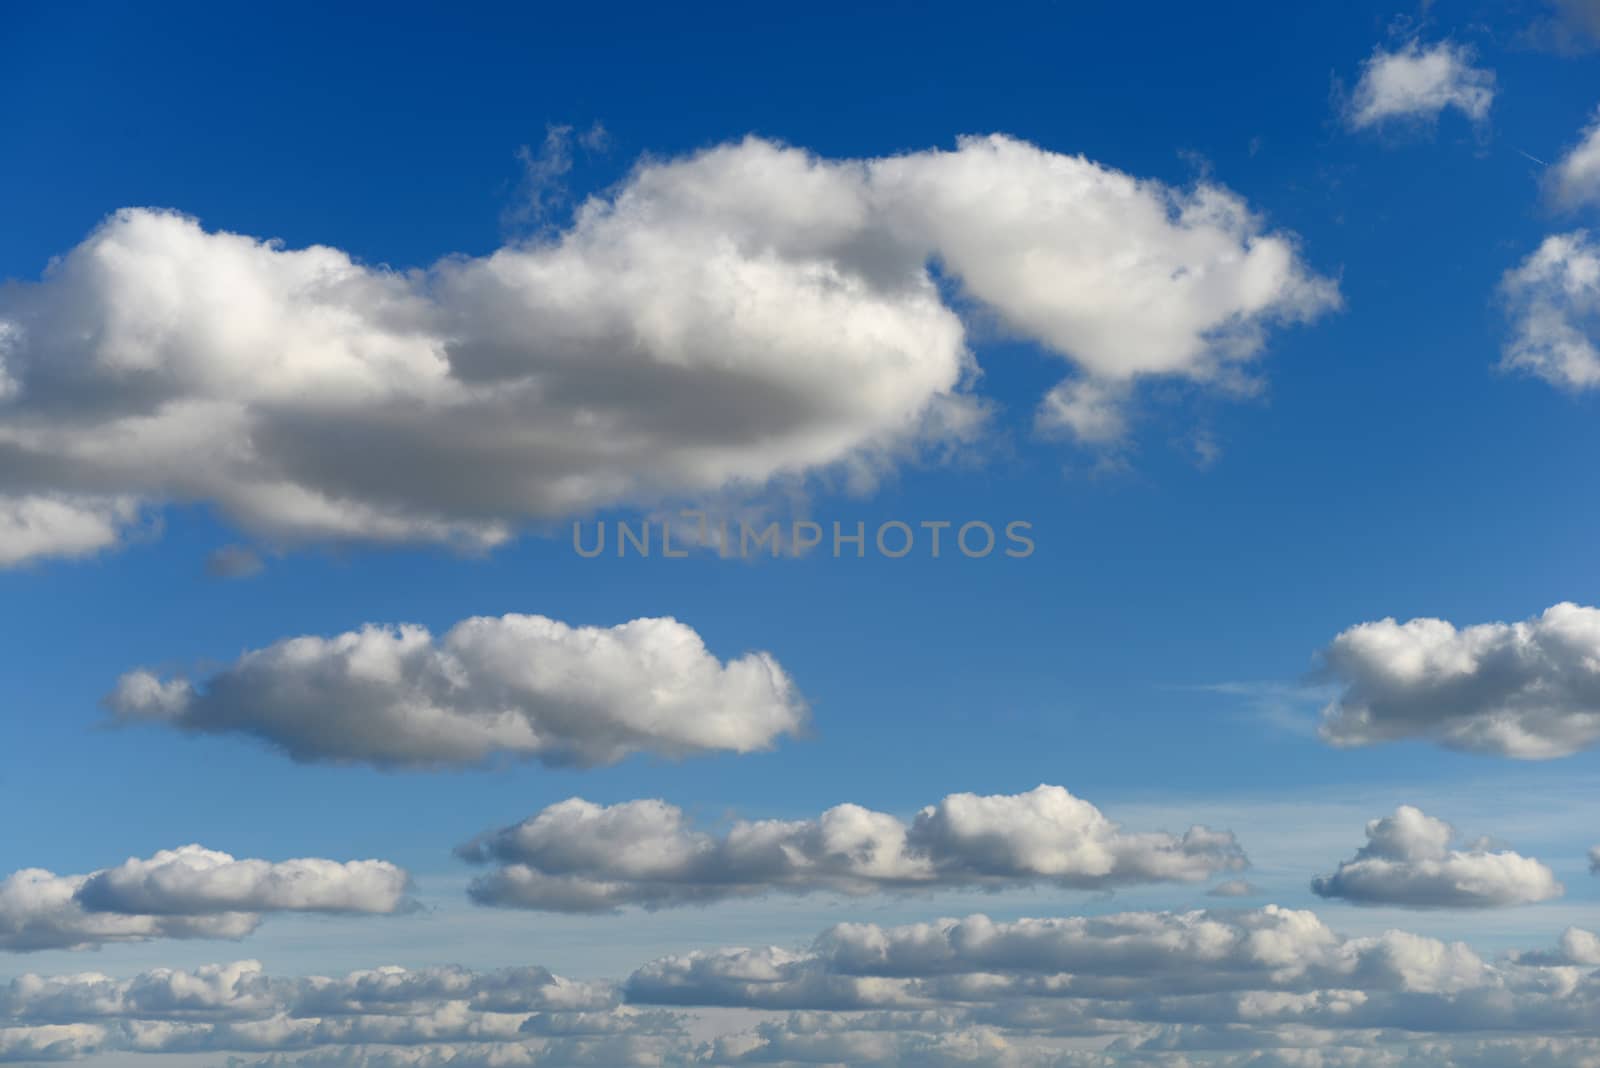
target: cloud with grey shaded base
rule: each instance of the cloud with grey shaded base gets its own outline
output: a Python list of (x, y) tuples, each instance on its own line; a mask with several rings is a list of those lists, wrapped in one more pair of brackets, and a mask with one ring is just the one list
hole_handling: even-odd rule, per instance
[(1480, 624), (1459, 629), (1445, 620), (1422, 618), (1400, 623), (1392, 618), (1360, 624), (1342, 632), (1319, 654), (1322, 675), (1342, 690), (1324, 710), (1320, 733), (1325, 740), (1338, 746), (1361, 746), (1410, 738), (1429, 739), (1450, 748), (1525, 759), (1546, 759), (1573, 754), (1600, 742), (1600, 610), (1564, 602), (1525, 622)]
[(1415, 908), (1491, 908), (1530, 904), (1559, 897), (1564, 891), (1551, 869), (1539, 861), (1508, 851), (1492, 851), (1481, 844), (1462, 849), (1450, 848), (1457, 835), (1449, 823), (1430, 817), (1412, 806), (1401, 806), (1390, 816), (1370, 821), (1366, 828), (1367, 844), (1333, 873), (1315, 878), (1310, 887), (1319, 897), (1343, 899), (1360, 905), (1384, 905)]
[(1068, 378), (1042, 420), (1096, 439), (1124, 424), (1112, 409), (1137, 381), (1164, 377), (1235, 390), (1274, 326), (1311, 320), (1338, 306), (1337, 286), (1306, 268), (1294, 236), (1269, 230), (1240, 197), (1209, 181), (1182, 190), (1001, 135), (962, 138), (955, 147), (870, 159), (830, 159), (754, 137), (676, 159), (643, 159), (617, 188), (582, 204), (566, 231), (408, 272), (366, 265), (332, 246), (300, 247), (214, 230), (174, 211), (119, 210), (33, 282), (0, 290), (0, 565), (114, 548), (139, 513), (173, 502), (210, 502), (252, 538), (268, 543), (438, 543), (483, 552), (530, 525), (620, 507), (760, 493), (774, 483), (839, 472), (865, 483), (910, 454), (972, 440), (984, 409), (966, 329), (929, 265), (995, 324), (1062, 357)]
[[(564, 979), (535, 966), (480, 973), (457, 968), (376, 968), (340, 977), (275, 978), (253, 961), (116, 978), (95, 974), (19, 977), (0, 987), (0, 1055), (28, 1058), (51, 1048), (63, 1060), (109, 1051), (162, 1055), (232, 1053), (229, 1065), (371, 1068), (770, 1064), (1096, 1066), (1420, 1068), (1433, 1065), (1580, 1064), (1600, 1050), (1600, 990), (1590, 960), (1594, 935), (1574, 928), (1556, 948), (1485, 960), (1467, 947), (1396, 930), (1360, 939), (1340, 936), (1309, 912), (1270, 906), (1253, 910), (1150, 912), (997, 921), (982, 915), (900, 926), (848, 923), (825, 929), (807, 948), (725, 947), (663, 957), (640, 966), (622, 985)], [(730, 1018), (725, 1009), (762, 1012)]]
[(711, 654), (693, 629), (671, 618), (638, 619), (612, 627), (572, 626), (538, 615), (512, 615), (466, 619), (437, 639), (421, 625), (371, 626), (331, 637), (295, 637), (252, 652), (198, 684), (141, 670), (123, 675), (106, 703), (120, 723), (157, 723), (196, 734), (237, 733), (261, 738), (299, 761), (361, 763), (392, 768), (475, 767), (497, 759), (538, 759), (547, 765), (606, 765), (638, 752), (676, 757), (715, 751), (748, 752), (770, 748), (780, 736), (802, 730), (809, 713), (784, 669), (767, 653), (751, 653), (724, 663)]
[(241, 938), (253, 931), (266, 913), (299, 912), (388, 914), (410, 909), (408, 873), (388, 862), (373, 860), (342, 862), (309, 857), (278, 862), (234, 858), (228, 854), (191, 845), (83, 875), (59, 875), (40, 869), (23, 869), (0, 880), (0, 950), (23, 952), (50, 949), (78, 949), (113, 943), (169, 938)]
[(974, 887), (993, 889), (1041, 884), (1094, 890), (1164, 880), (1196, 881), (1249, 863), (1231, 833), (1194, 826), (1183, 834), (1126, 832), (1090, 804), (1060, 787), (1043, 785), (1019, 795), (952, 794), (920, 811), (911, 823), (852, 804), (837, 805), (811, 820), (736, 821), (722, 836), (693, 830), (681, 809), (655, 799), (602, 806), (575, 798), (551, 806), (523, 822), (481, 836), (456, 851), (464, 860), (497, 867), (471, 884), (471, 896), (481, 904), (569, 912), (610, 911), (628, 905), (654, 909), (781, 893), (838, 892), (848, 894)]

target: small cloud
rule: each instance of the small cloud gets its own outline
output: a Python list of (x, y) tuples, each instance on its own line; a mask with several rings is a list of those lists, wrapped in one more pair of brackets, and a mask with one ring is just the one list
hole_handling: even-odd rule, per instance
[(1321, 898), (1342, 899), (1357, 905), (1384, 905), (1411, 908), (1495, 908), (1531, 904), (1561, 897), (1563, 888), (1549, 868), (1537, 860), (1507, 850), (1493, 851), (1487, 839), (1473, 841), (1460, 850), (1450, 847), (1457, 834), (1449, 823), (1429, 816), (1414, 807), (1401, 804), (1392, 815), (1367, 823), (1367, 843), (1350, 859), (1340, 863), (1336, 872), (1313, 879), (1310, 889)]
[(227, 545), (216, 550), (207, 557), (205, 564), (206, 574), (213, 578), (226, 579), (246, 578), (259, 574), (264, 568), (264, 563), (259, 554), (249, 547), (240, 545)]
[(1467, 46), (1444, 42), (1425, 47), (1412, 40), (1392, 52), (1378, 47), (1363, 65), (1361, 77), (1345, 110), (1345, 122), (1354, 131), (1392, 123), (1431, 124), (1448, 108), (1456, 108), (1477, 125), (1486, 122), (1495, 93), (1495, 73), (1473, 66), (1474, 52)]
[(1246, 880), (1236, 880), (1224, 881), (1207, 891), (1207, 896), (1225, 898), (1240, 898), (1261, 896), (1262, 891), (1254, 884)]

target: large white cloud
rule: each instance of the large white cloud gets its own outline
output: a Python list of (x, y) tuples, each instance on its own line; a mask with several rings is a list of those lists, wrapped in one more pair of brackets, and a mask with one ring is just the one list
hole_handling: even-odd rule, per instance
[(813, 820), (737, 821), (721, 836), (693, 830), (681, 809), (656, 799), (601, 806), (575, 798), (551, 806), (521, 823), (484, 835), (457, 851), (470, 862), (497, 864), (496, 870), (474, 881), (471, 896), (483, 904), (563, 911), (604, 911), (630, 904), (653, 908), (706, 903), (773, 892), (804, 893), (825, 890), (847, 893), (974, 886), (991, 888), (1046, 883), (1073, 888), (1101, 888), (1159, 880), (1198, 880), (1246, 866), (1246, 858), (1231, 834), (1194, 826), (1183, 835), (1125, 832), (1091, 804), (1056, 786), (1042, 786), (1020, 795), (955, 794), (921, 810), (911, 823), (852, 804), (835, 806)]
[(1321, 735), (1335, 745), (1356, 746), (1407, 738), (1428, 738), (1449, 747), (1525, 759), (1563, 757), (1600, 741), (1600, 610), (1564, 602), (1525, 622), (1480, 624), (1459, 629), (1443, 619), (1418, 618), (1402, 624), (1391, 618), (1350, 627), (1320, 653), (1325, 671), (1344, 689), (1324, 711)]
[(1586, 230), (1547, 237), (1537, 250), (1503, 277), (1501, 287), (1511, 323), (1511, 335), (1504, 348), (1503, 367), (1531, 374), (1557, 387), (1577, 391), (1600, 387), (1600, 350), (1595, 339), (1600, 335), (1600, 249)]
[(1314, 878), (1311, 889), (1321, 897), (1344, 899), (1358, 904), (1429, 908), (1486, 908), (1535, 903), (1560, 896), (1564, 890), (1550, 869), (1540, 861), (1503, 850), (1493, 851), (1480, 844), (1464, 849), (1451, 848), (1457, 834), (1451, 825), (1404, 804), (1390, 816), (1368, 822), (1366, 829), (1367, 842), (1352, 859), (1342, 862), (1333, 874)]
[(108, 943), (167, 938), (239, 938), (251, 933), (268, 912), (393, 913), (409, 907), (407, 873), (388, 862), (372, 860), (345, 862), (311, 858), (274, 862), (237, 858), (191, 844), (144, 859), (132, 858), (117, 866), (82, 875), (58, 875), (42, 869), (22, 869), (0, 880), (0, 950), (22, 951), (89, 947)]
[(1472, 49), (1446, 41), (1427, 46), (1413, 40), (1392, 51), (1379, 46), (1363, 65), (1361, 76), (1347, 104), (1346, 122), (1357, 129), (1395, 122), (1435, 121), (1446, 108), (1456, 108), (1474, 122), (1486, 121), (1493, 100), (1495, 80), (1494, 72), (1474, 66)]
[(1239, 197), (1209, 182), (1184, 191), (1002, 136), (964, 138), (955, 150), (834, 161), (753, 137), (681, 159), (643, 161), (614, 193), (585, 203), (566, 232), (479, 258), (448, 257), (421, 271), (366, 266), (330, 246), (299, 248), (213, 230), (177, 213), (133, 208), (116, 213), (36, 282), (0, 291), (0, 564), (109, 546), (138, 510), (171, 501), (211, 501), (253, 536), (286, 543), (311, 539), (443, 542), (482, 548), (504, 541), (520, 524), (612, 505), (755, 491), (774, 480), (843, 467), (872, 469), (920, 443), (970, 433), (979, 407), (967, 387), (975, 368), (961, 320), (940, 294), (930, 262), (1005, 328), (1050, 347), (1107, 396), (1150, 374), (1226, 382), (1260, 349), (1269, 324), (1313, 318), (1338, 302), (1334, 285), (1305, 269), (1292, 236), (1268, 231)]
[(240, 733), (260, 737), (301, 761), (363, 762), (388, 767), (479, 766), (495, 757), (536, 758), (548, 764), (604, 765), (638, 752), (677, 756), (719, 750), (746, 752), (769, 748), (779, 736), (802, 728), (807, 711), (791, 680), (768, 653), (752, 653), (724, 663), (710, 653), (695, 630), (670, 618), (643, 618), (612, 627), (572, 626), (535, 614), (467, 618), (436, 640), (424, 626), (367, 627), (328, 638), (310, 636), (287, 639), (247, 654), (198, 685), (182, 678), (164, 679), (143, 670), (124, 675), (106, 701), (118, 720), (157, 722), (198, 733)]

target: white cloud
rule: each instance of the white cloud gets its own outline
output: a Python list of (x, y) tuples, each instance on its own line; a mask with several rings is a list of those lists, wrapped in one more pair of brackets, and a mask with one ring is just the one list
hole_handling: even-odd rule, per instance
[(1600, 741), (1600, 610), (1564, 602), (1525, 622), (1481, 624), (1460, 629), (1441, 619), (1420, 618), (1401, 624), (1390, 618), (1348, 628), (1320, 653), (1327, 674), (1344, 689), (1323, 711), (1322, 736), (1335, 745), (1356, 746), (1407, 738), (1426, 738), (1452, 748), (1526, 759), (1545, 759), (1573, 754)]
[(1473, 66), (1474, 56), (1470, 48), (1445, 41), (1426, 47), (1412, 40), (1393, 52), (1378, 47), (1363, 65), (1362, 74), (1347, 106), (1346, 121), (1352, 128), (1360, 129), (1393, 122), (1434, 122), (1446, 108), (1456, 108), (1475, 123), (1486, 121), (1494, 96), (1494, 72)]
[(1600, 965), (1600, 935), (1578, 927), (1569, 927), (1563, 932), (1554, 951), (1522, 951), (1511, 954), (1516, 963), (1540, 966), (1576, 966), (1583, 967)]
[(1600, 845), (1590, 849), (1588, 856), (1591, 874), (1600, 874)]
[(1452, 850), (1455, 832), (1451, 825), (1404, 804), (1391, 816), (1370, 821), (1365, 829), (1368, 841), (1352, 859), (1342, 862), (1335, 873), (1314, 878), (1311, 889), (1321, 897), (1344, 899), (1362, 905), (1389, 905), (1418, 908), (1488, 908), (1535, 903), (1561, 896), (1563, 889), (1551, 870), (1539, 861), (1508, 851), (1492, 851), (1481, 845)]
[(0, 987), (0, 1023), (16, 1025), (0, 1030), (0, 1056), (8, 1033), (29, 1038), (35, 1051), (45, 1039), (77, 1032), (85, 1041), (63, 1048), (68, 1060), (100, 1048), (148, 1054), (309, 1050), (361, 1064), (367, 1056), (433, 1056), (451, 1059), (415, 1063), (477, 1063), (470, 1058), (493, 1047), (532, 1059), (489, 1063), (581, 1064), (589, 1053), (609, 1054), (634, 1043), (641, 1052), (681, 1045), (677, 1018), (673, 1014), (620, 1008), (612, 985), (564, 979), (536, 966), (478, 973), (456, 968), (407, 969), (389, 966), (337, 977), (273, 978), (254, 960), (187, 970), (155, 969), (124, 980), (93, 973), (53, 977), (25, 974)]
[(131, 859), (118, 866), (83, 875), (58, 875), (42, 869), (22, 869), (0, 880), (0, 951), (86, 948), (103, 944), (166, 938), (241, 938), (256, 929), (262, 913), (292, 911), (384, 914), (408, 908), (406, 872), (386, 862), (299, 859), (275, 863), (261, 860), (237, 860), (229, 855), (192, 845), (158, 853), (148, 860)]
[(1600, 204), (1600, 114), (1583, 132), (1579, 140), (1551, 167), (1547, 177), (1549, 194), (1558, 205), (1570, 209), (1586, 205)]
[(1578, 391), (1600, 387), (1600, 351), (1595, 340), (1600, 324), (1600, 251), (1586, 230), (1547, 237), (1536, 251), (1504, 276), (1500, 285), (1511, 322), (1512, 334), (1504, 349), (1502, 367), (1530, 373), (1557, 387)]
[(79, 903), (93, 911), (153, 915), (199, 915), (233, 912), (297, 911), (387, 913), (403, 908), (409, 878), (403, 870), (388, 862), (375, 860), (340, 862), (312, 857), (278, 862), (248, 859), (239, 861), (227, 854), (192, 845), (158, 853), (150, 859), (130, 858), (122, 864), (93, 873), (75, 894)]
[(0, 987), (0, 1050), (38, 1051), (51, 1039), (64, 1059), (102, 1050), (162, 1056), (204, 1052), (244, 1054), (229, 1064), (344, 1066), (348, 1068), (780, 1064), (1089, 1066), (1385, 1066), (1583, 1064), (1600, 1049), (1600, 979), (1589, 962), (1596, 944), (1590, 932), (1569, 931), (1555, 952), (1524, 953), (1489, 962), (1464, 946), (1393, 930), (1367, 939), (1341, 937), (1311, 913), (1272, 906), (1250, 911), (1139, 912), (998, 922), (982, 915), (895, 927), (842, 923), (823, 932), (807, 949), (728, 947), (657, 959), (636, 970), (623, 985), (562, 979), (534, 966), (480, 974), (457, 968), (379, 968), (339, 977), (276, 978), (252, 961), (181, 971), (158, 969), (129, 978), (23, 975)]
[(457, 851), (468, 861), (500, 865), (472, 885), (472, 896), (482, 904), (562, 911), (605, 911), (632, 904), (651, 908), (699, 904), (776, 892), (807, 893), (825, 890), (850, 894), (955, 887), (998, 887), (1048, 883), (1063, 887), (1100, 888), (1159, 880), (1198, 880), (1248, 864), (1232, 834), (1195, 826), (1182, 835), (1125, 832), (1091, 804), (1056, 786), (1042, 786), (1021, 795), (955, 794), (921, 810), (909, 825), (896, 817), (850, 804), (835, 806), (811, 821), (738, 821), (721, 837), (691, 829), (682, 810), (656, 799), (601, 806), (576, 798), (553, 805), (523, 822), (480, 837)]
[(956, 150), (834, 161), (754, 138), (680, 159), (642, 161), (614, 194), (587, 201), (566, 233), (407, 273), (365, 265), (326, 245), (299, 249), (204, 228), (179, 214), (137, 208), (117, 212), (36, 282), (0, 293), (0, 563), (107, 548), (137, 502), (211, 501), (249, 534), (276, 544), (312, 540), (449, 543), (479, 549), (502, 543), (526, 522), (578, 515), (598, 507), (757, 492), (773, 481), (836, 469), (871, 471), (930, 439), (961, 440), (978, 418), (967, 333), (928, 269), (934, 261), (991, 319), (1060, 353), (1077, 372), (1069, 392), (1121, 389), (1148, 375), (1233, 383), (1273, 323), (1311, 319), (1338, 303), (1335, 286), (1305, 269), (1291, 235), (1270, 232), (1236, 195), (1207, 182), (1184, 191), (1002, 136), (963, 138)]
[(125, 529), (138, 518), (137, 502), (125, 497), (88, 498), (68, 495), (21, 495), (0, 497), (0, 567), (12, 566), (44, 556), (71, 557), (88, 556), (114, 545), (122, 539)]
[(624, 987), (632, 1004), (828, 1012), (948, 1008), (966, 1011), (975, 1023), (1005, 1028), (1011, 1034), (1125, 1035), (1143, 1041), (1156, 1036), (1149, 1028), (1200, 1022), (1237, 1031), (1235, 1038), (1288, 1046), (1307, 1044), (1284, 1029), (1306, 1029), (1374, 1042), (1392, 1030), (1448, 1035), (1463, 1032), (1573, 1033), (1595, 1037), (1600, 985), (1589, 966), (1484, 960), (1466, 946), (1393, 930), (1374, 937), (1346, 938), (1330, 930), (1313, 913), (1271, 906), (1249, 911), (1142, 913), (997, 922), (982, 915), (888, 928), (870, 924), (841, 924), (823, 933), (807, 951), (768, 947), (704, 950), (663, 958), (636, 970)]
[(71, 1024), (22, 1027), (0, 1027), (0, 1063), (33, 1063), (77, 1060), (99, 1051), (107, 1042), (107, 1035), (104, 1029), (90, 1025)]
[(718, 750), (745, 752), (769, 748), (781, 734), (797, 732), (806, 722), (806, 709), (792, 682), (770, 654), (752, 653), (724, 663), (710, 653), (694, 630), (670, 618), (639, 619), (609, 628), (568, 625), (542, 616), (508, 615), (465, 619), (437, 640), (421, 625), (369, 626), (330, 638), (296, 637), (250, 652), (198, 685), (183, 678), (164, 680), (144, 670), (125, 674), (106, 701), (119, 721), (153, 721), (196, 733), (242, 733), (262, 738), (300, 761), (362, 762), (387, 767), (462, 767), (480, 765), (496, 757), (536, 758), (547, 764), (603, 765), (640, 752), (679, 756)]

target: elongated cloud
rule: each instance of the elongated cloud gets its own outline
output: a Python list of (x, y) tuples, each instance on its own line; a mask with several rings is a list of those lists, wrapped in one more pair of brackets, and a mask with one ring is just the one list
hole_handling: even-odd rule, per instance
[(1367, 823), (1367, 842), (1352, 859), (1342, 862), (1335, 873), (1313, 879), (1312, 891), (1325, 898), (1340, 898), (1359, 904), (1427, 908), (1488, 908), (1528, 904), (1559, 897), (1564, 890), (1547, 865), (1509, 851), (1492, 851), (1485, 847), (1451, 848), (1457, 835), (1451, 825), (1410, 806), (1400, 806), (1393, 815)]
[(830, 927), (804, 948), (728, 947), (663, 957), (640, 966), (622, 984), (574, 981), (533, 966), (479, 973), (457, 968), (376, 968), (342, 976), (274, 977), (253, 960), (186, 970), (156, 969), (133, 977), (21, 975), (0, 987), (0, 1051), (74, 1059), (98, 1052), (146, 1053), (153, 1064), (183, 1053), (235, 1053), (228, 1063), (366, 1068), (772, 1064), (1084, 1066), (1372, 1066), (1582, 1064), (1600, 1050), (1600, 984), (1593, 973), (1594, 933), (1571, 928), (1553, 950), (1516, 952), (1490, 962), (1466, 947), (1397, 930), (1359, 939), (1339, 935), (1312, 913), (1270, 906), (1250, 911), (1147, 912), (999, 921), (980, 915), (893, 927), (851, 922)]
[(1511, 335), (1505, 346), (1502, 367), (1532, 375), (1560, 388), (1576, 392), (1600, 387), (1600, 279), (1600, 248), (1585, 229), (1546, 238), (1537, 251), (1503, 277), (1501, 287), (1511, 324)]
[(1448, 747), (1524, 759), (1545, 759), (1573, 754), (1600, 741), (1600, 610), (1564, 602), (1525, 622), (1480, 624), (1459, 629), (1444, 620), (1423, 618), (1399, 624), (1392, 618), (1351, 627), (1320, 653), (1325, 672), (1344, 689), (1323, 712), (1322, 737), (1335, 745), (1357, 746), (1408, 738), (1430, 739)]
[(1195, 826), (1182, 835), (1125, 832), (1092, 805), (1057, 786), (1042, 786), (1021, 795), (954, 794), (920, 811), (912, 823), (854, 805), (839, 805), (813, 820), (737, 822), (721, 837), (691, 829), (682, 810), (656, 799), (601, 806), (576, 798), (552, 806), (523, 822), (483, 836), (457, 851), (467, 861), (499, 866), (472, 884), (471, 896), (482, 904), (561, 911), (606, 911), (630, 904), (654, 909), (775, 893), (806, 893), (826, 890), (851, 894), (974, 886), (995, 888), (1043, 883), (1076, 888), (1100, 888), (1162, 880), (1199, 880), (1248, 865), (1232, 834)]
[(265, 912), (392, 913), (408, 908), (408, 876), (402, 869), (381, 860), (341, 862), (319, 859), (298, 859), (280, 862), (238, 860), (227, 854), (191, 845), (84, 875), (59, 875), (40, 869), (23, 869), (0, 881), (0, 950), (23, 951), (84, 948), (109, 943), (168, 938), (241, 938), (255, 929)]
[(1355, 130), (1396, 122), (1434, 122), (1445, 109), (1454, 107), (1474, 122), (1486, 121), (1494, 96), (1494, 72), (1473, 66), (1474, 55), (1469, 47), (1446, 42), (1425, 46), (1414, 40), (1391, 52), (1378, 47), (1363, 66), (1361, 77), (1348, 103), (1346, 121)]
[(609, 628), (567, 625), (541, 616), (508, 615), (465, 619), (437, 640), (421, 625), (369, 626), (330, 638), (297, 637), (256, 650), (199, 684), (136, 670), (122, 677), (106, 702), (120, 722), (152, 721), (194, 733), (239, 733), (262, 738), (300, 761), (360, 762), (385, 767), (471, 767), (498, 757), (583, 766), (612, 763), (639, 751), (674, 757), (719, 750), (743, 752), (769, 748), (779, 736), (802, 728), (806, 709), (788, 676), (770, 655), (755, 652), (725, 663), (710, 654), (695, 631), (671, 618), (640, 619)]
[(481, 549), (506, 541), (520, 525), (607, 507), (759, 490), (770, 482), (834, 468), (868, 472), (929, 441), (957, 442), (973, 431), (980, 403), (968, 389), (975, 367), (961, 319), (942, 297), (930, 261), (1005, 328), (1050, 348), (1108, 399), (1146, 376), (1233, 383), (1275, 323), (1309, 320), (1337, 304), (1336, 287), (1304, 267), (1292, 235), (1270, 232), (1239, 197), (1209, 182), (1184, 191), (1002, 136), (962, 138), (955, 150), (834, 161), (753, 137), (681, 159), (642, 162), (612, 195), (587, 201), (564, 234), (408, 272), (364, 265), (330, 246), (298, 248), (205, 228), (179, 213), (135, 208), (115, 213), (35, 283), (0, 291), (0, 564), (109, 548), (139, 513), (175, 501), (213, 502), (246, 532), (269, 541), (439, 542)]

